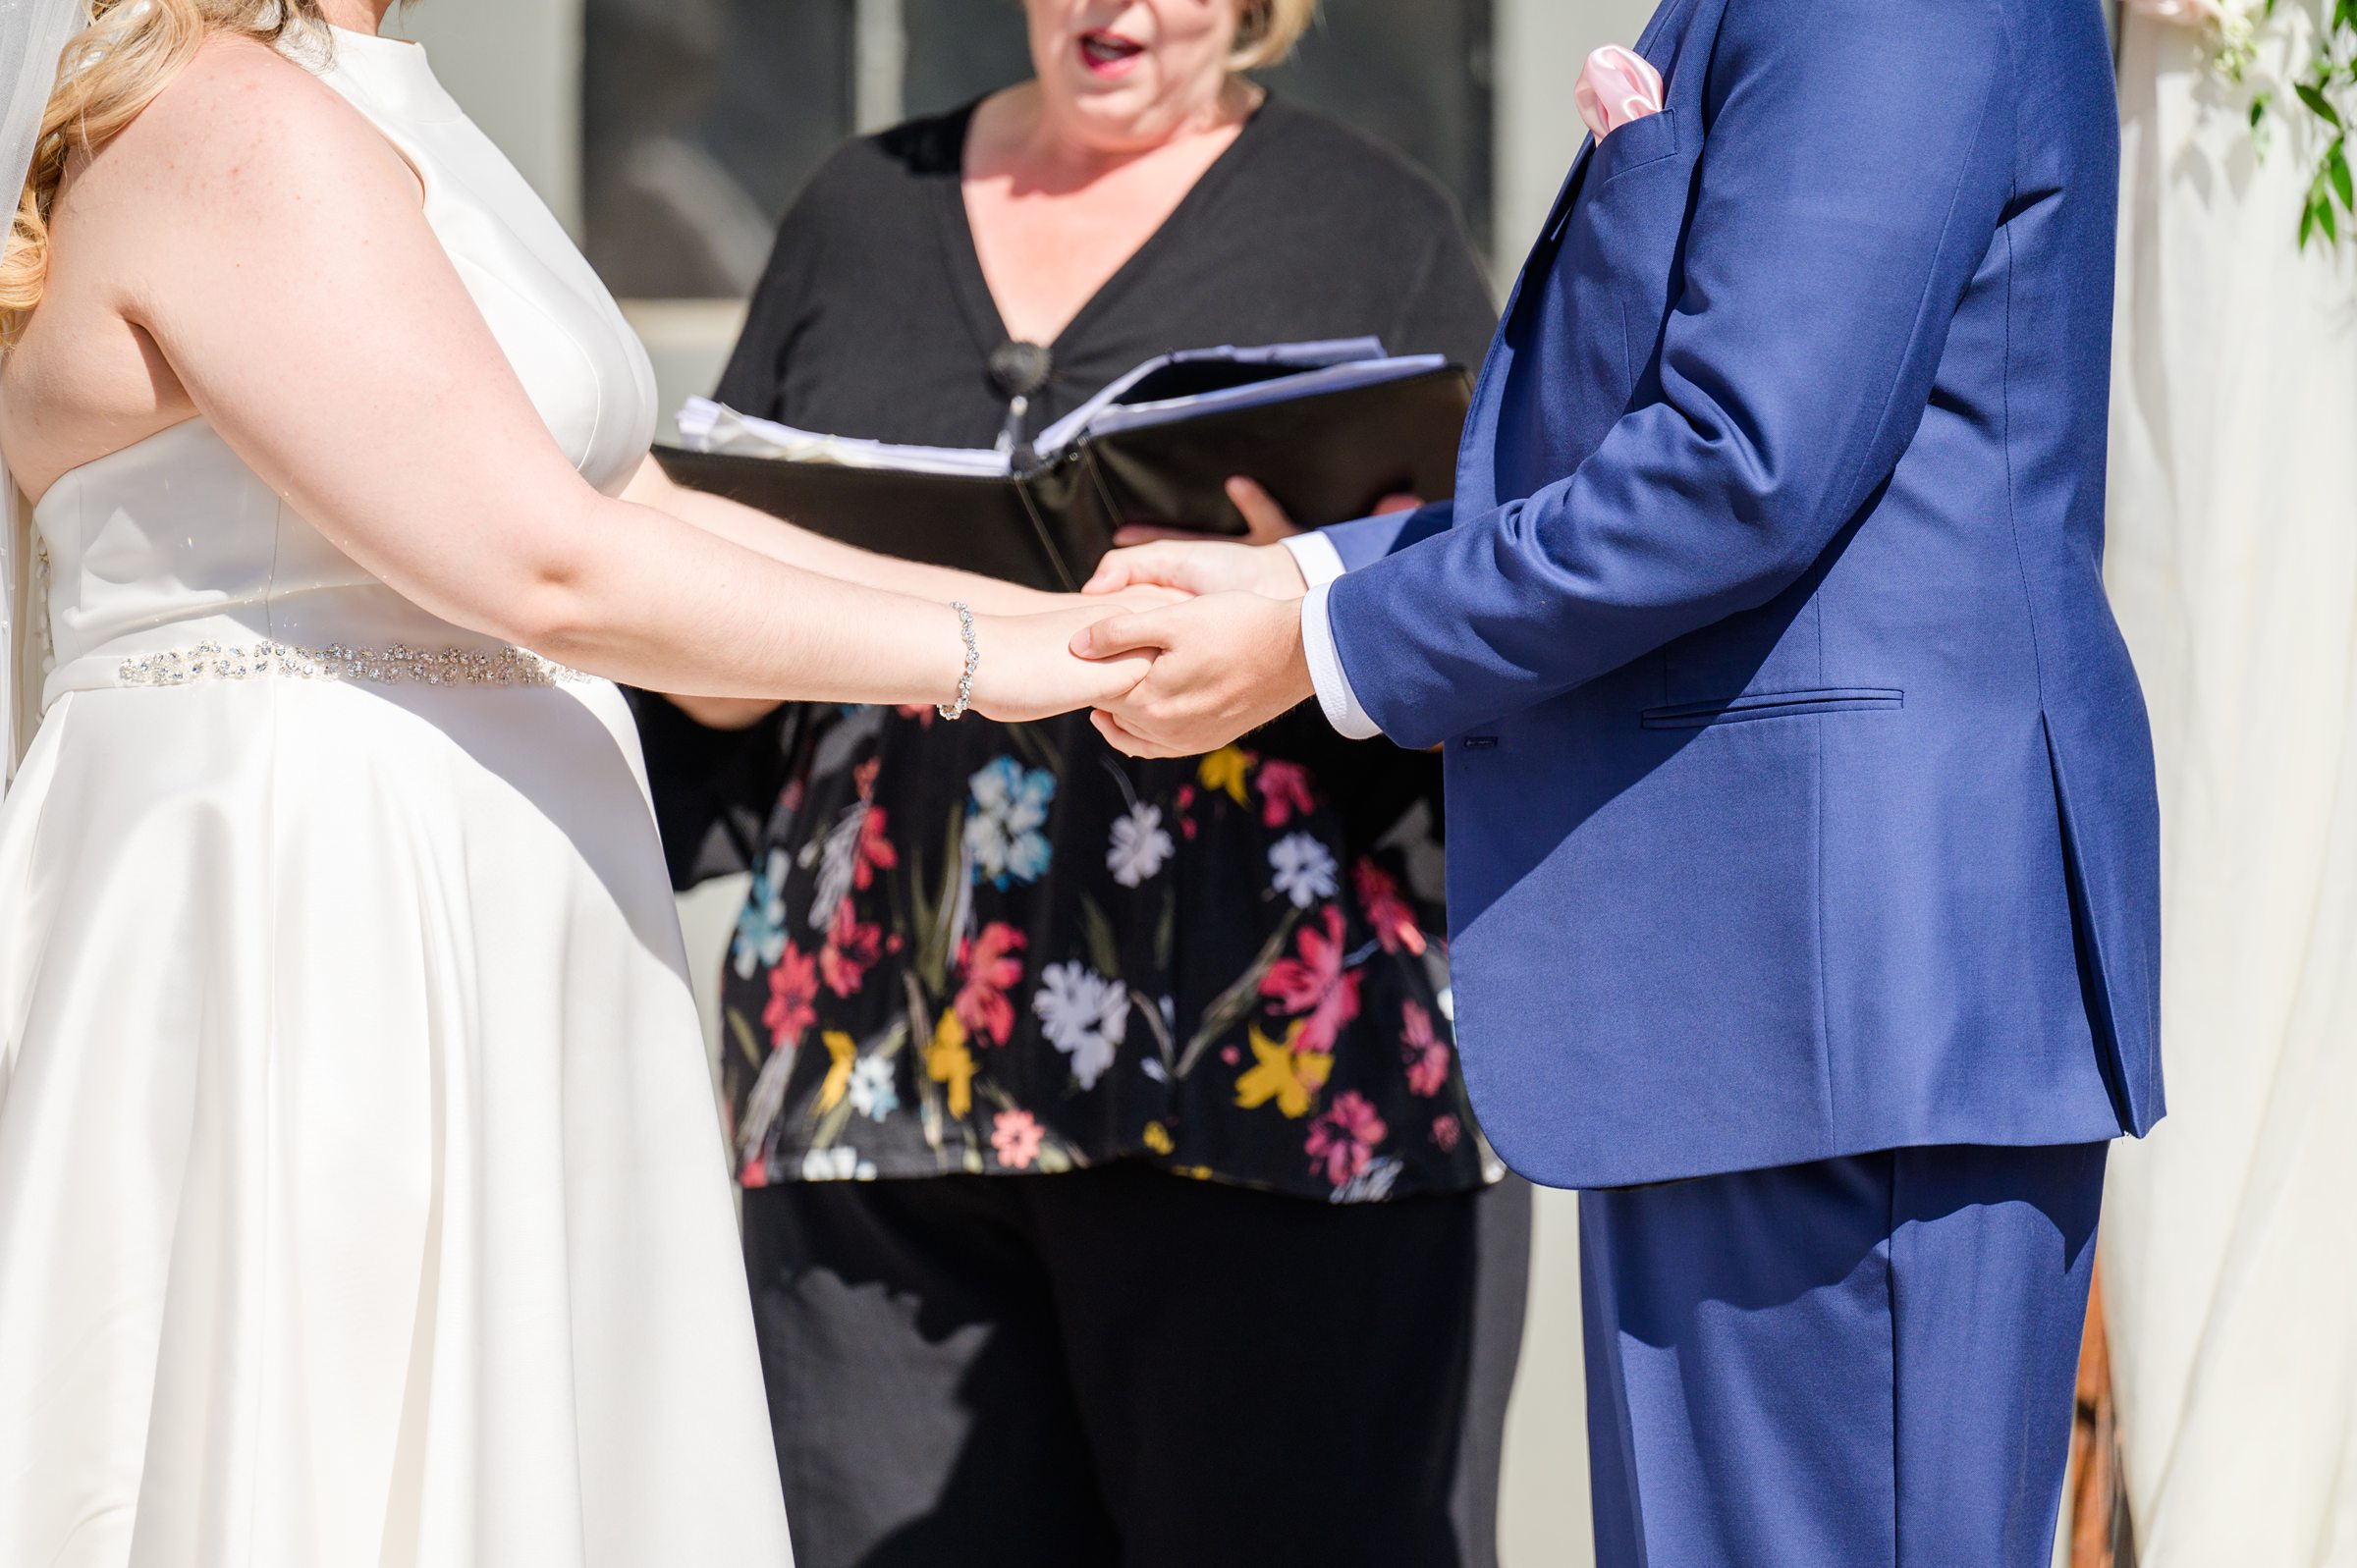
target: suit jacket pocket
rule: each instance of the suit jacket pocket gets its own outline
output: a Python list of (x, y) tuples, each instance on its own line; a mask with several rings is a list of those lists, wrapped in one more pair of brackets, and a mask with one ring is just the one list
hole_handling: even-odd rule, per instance
[(1668, 108), (1621, 126), (1596, 143), (1583, 178), (1583, 187), (1588, 193), (1601, 194), (1602, 188), (1618, 176), (1675, 153), (1679, 149), (1680, 114), (1675, 108)]
[(1646, 709), (1640, 717), (1644, 729), (1696, 729), (1736, 722), (1848, 712), (1893, 710), (1903, 707), (1903, 691), (1893, 688), (1841, 687), (1751, 693), (1726, 698)]

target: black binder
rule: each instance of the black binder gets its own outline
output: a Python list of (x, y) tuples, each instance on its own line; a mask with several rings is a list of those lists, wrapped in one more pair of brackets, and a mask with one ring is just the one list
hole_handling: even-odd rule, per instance
[[(1385, 496), (1406, 492), (1434, 502), (1453, 495), (1456, 449), (1470, 395), (1464, 370), (1432, 357), (1386, 361), (1370, 342), (1357, 353), (1336, 359), (1333, 345), (1197, 351), (1148, 362), (1042, 437), (1063, 436), (1020, 470), (955, 473), (659, 446), (655, 455), (675, 482), (741, 502), (831, 538), (904, 559), (958, 568), (1053, 591), (1076, 590), (1124, 523), (1161, 523), (1241, 535), (1246, 523), (1224, 495), (1225, 479), (1236, 473), (1256, 479), (1303, 526), (1322, 526), (1364, 515)], [(1306, 364), (1285, 357), (1291, 350), (1325, 350), (1327, 357)], [(893, 449), (860, 442), (870, 460), (889, 461)]]

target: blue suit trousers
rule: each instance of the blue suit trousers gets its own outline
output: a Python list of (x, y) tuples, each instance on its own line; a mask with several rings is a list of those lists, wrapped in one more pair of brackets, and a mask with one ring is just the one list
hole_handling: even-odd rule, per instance
[(2077, 1359), (2092, 1273), (2106, 1144), (2032, 1147), (1924, 1146), (1654, 1186), (1584, 1192), (1580, 1208), (1591, 1472), (1598, 1568), (2048, 1568), (2066, 1464)]

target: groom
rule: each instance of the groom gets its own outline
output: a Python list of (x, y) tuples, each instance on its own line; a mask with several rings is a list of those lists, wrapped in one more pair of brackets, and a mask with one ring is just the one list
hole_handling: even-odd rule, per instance
[(2141, 695), (2099, 578), (2117, 161), (2110, 61), (2099, 0), (1667, 0), (1631, 58), (1593, 63), (1580, 96), (1603, 135), (1581, 153), (1508, 305), (1473, 399), (1454, 502), (1268, 547), (1162, 543), (1109, 557), (1096, 587), (1154, 580), (1204, 596), (1083, 632), (1082, 652), (1163, 649), (1150, 676), (1098, 725), (1124, 751), (1173, 756), (1213, 747), (1313, 694), (1343, 732), (1446, 750), (1457, 1025), (1484, 1127), (1515, 1167), (1581, 1198), (1591, 1456), (1599, 1558), (1609, 1568), (2030, 1568), (2045, 1561), (2057, 1510), (2107, 1141), (2159, 1118), (2155, 783)]

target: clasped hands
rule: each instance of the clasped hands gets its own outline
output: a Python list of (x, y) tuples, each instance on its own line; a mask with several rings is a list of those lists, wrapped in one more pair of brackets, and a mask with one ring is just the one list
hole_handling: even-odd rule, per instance
[[(1315, 695), (1302, 638), (1300, 600), (1308, 588), (1294, 555), (1278, 541), (1298, 531), (1265, 489), (1241, 477), (1229, 481), (1228, 494), (1248, 523), (1247, 543), (1148, 526), (1124, 528), (1077, 599), (1059, 599), (1055, 613), (1031, 617), (1025, 631), (1055, 632), (1065, 670), (1060, 676), (1014, 674), (1010, 690), (975, 699), (991, 717), (1014, 719), (1090, 706), (1093, 725), (1115, 748), (1136, 757), (1180, 757), (1210, 752)], [(1418, 497), (1388, 495), (1373, 510), (1379, 514), (1416, 508)]]
[(1093, 709), (1090, 722), (1116, 749), (1136, 757), (1181, 757), (1212, 751), (1315, 695), (1302, 641), (1300, 599), (1307, 587), (1291, 553), (1281, 545), (1161, 540), (1109, 553), (1082, 591), (1090, 595), (1129, 594), (1150, 586), (1189, 596), (1158, 608), (1122, 611), (1079, 629), (1070, 640), (1073, 654), (1095, 662), (1146, 656), (1145, 674), (1122, 695)]

